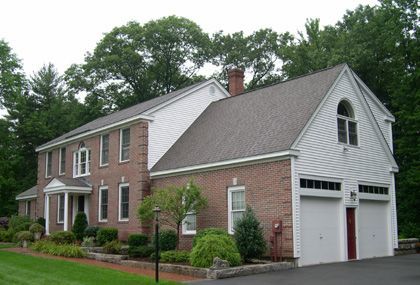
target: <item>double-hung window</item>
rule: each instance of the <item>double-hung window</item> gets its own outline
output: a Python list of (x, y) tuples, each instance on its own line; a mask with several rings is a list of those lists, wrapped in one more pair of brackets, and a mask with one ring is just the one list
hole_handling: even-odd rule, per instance
[(129, 219), (129, 183), (119, 184), (119, 208), (118, 213), (119, 215), (118, 220), (121, 221), (128, 221)]
[(73, 166), (74, 168), (73, 176), (76, 177), (91, 175), (90, 174), (91, 153), (90, 149), (85, 148), (84, 144), (81, 144), (78, 151), (74, 152)]
[(358, 146), (358, 137), (357, 122), (355, 119), (354, 112), (350, 104), (346, 101), (341, 101), (338, 106), (337, 111), (337, 121), (338, 141), (341, 143)]
[(99, 222), (105, 222), (107, 221), (108, 207), (108, 187), (106, 186), (101, 186), (99, 189)]
[(120, 152), (119, 161), (122, 162), (127, 161), (129, 160), (130, 142), (130, 128), (125, 128), (127, 129), (121, 129), (120, 132)]
[(64, 205), (65, 199), (64, 194), (60, 194), (62, 195), (58, 195), (58, 201), (57, 206), (58, 204), (57, 211), (57, 223), (64, 223)]
[[(186, 217), (184, 219), (182, 223), (182, 233), (186, 235), (196, 234), (196, 215), (195, 211), (190, 211), (186, 213)], [(183, 201), (184, 206), (186, 202), (184, 198)]]
[(236, 221), (237, 221), (242, 218), (243, 215), (246, 209), (245, 196), (245, 187), (243, 186), (235, 186), (233, 187), (229, 187), (228, 190), (228, 230), (230, 234), (234, 234), (234, 228)]
[(29, 199), (27, 202), (26, 200), (25, 207), (25, 215), (29, 217), (30, 217), (31, 213), (31, 202)]
[(46, 153), (45, 168), (45, 177), (47, 178), (51, 177), (52, 173), (52, 151), (50, 151)]
[(108, 165), (109, 159), (109, 134), (105, 134), (101, 136), (100, 143), (100, 166), (104, 166)]
[(59, 175), (63, 175), (65, 174), (66, 160), (66, 147), (62, 147), (61, 149), (60, 147), (59, 160)]

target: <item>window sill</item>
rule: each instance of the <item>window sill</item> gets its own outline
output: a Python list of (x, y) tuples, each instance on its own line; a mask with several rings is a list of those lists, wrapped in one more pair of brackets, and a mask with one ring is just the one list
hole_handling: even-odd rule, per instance
[(98, 220), (98, 223), (102, 223), (103, 224), (108, 223), (108, 220)]
[(92, 174), (88, 173), (90, 174), (79, 175), (77, 176), (73, 176), (73, 178), (77, 178), (90, 176)]
[(64, 224), (64, 220), (63, 222), (56, 222), (57, 225), (63, 225)]
[(60, 173), (59, 176), (65, 176), (65, 173)]
[(51, 179), (53, 177), (51, 176), (48, 176), (43, 178), (47, 179)]
[(183, 232), (182, 235), (185, 236), (192, 236), (196, 235), (196, 231), (192, 232), (193, 231), (189, 232)]
[(118, 222), (116, 223), (123, 224), (128, 224), (129, 222), (128, 218), (127, 220), (118, 220)]
[(119, 163), (117, 164), (121, 165), (126, 164), (130, 162), (130, 160), (127, 160), (123, 161), (119, 161)]
[(99, 165), (99, 169), (108, 168), (109, 164), (105, 164), (103, 165)]

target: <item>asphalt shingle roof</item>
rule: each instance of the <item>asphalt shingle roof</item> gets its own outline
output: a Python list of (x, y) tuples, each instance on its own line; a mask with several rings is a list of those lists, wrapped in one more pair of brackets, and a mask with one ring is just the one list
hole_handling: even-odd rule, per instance
[(29, 189), (21, 193), (16, 196), (17, 199), (22, 198), (28, 197), (32, 196), (37, 195), (37, 186), (34, 186)]
[(60, 136), (38, 147), (41, 148), (50, 145), (83, 133), (103, 127), (141, 114), (152, 108), (153, 108), (193, 88), (198, 85), (202, 84), (204, 81), (197, 83), (189, 86), (152, 99), (135, 105), (130, 107), (105, 116), (99, 118)]
[(152, 169), (153, 172), (203, 164), (270, 153), (289, 149), (346, 64), (337, 66), (292, 79), (273, 85), (212, 103), (156, 164)]
[(82, 178), (75, 178), (57, 177), (59, 178), (55, 178), (67, 186), (82, 187), (91, 187), (91, 185), (86, 181)]

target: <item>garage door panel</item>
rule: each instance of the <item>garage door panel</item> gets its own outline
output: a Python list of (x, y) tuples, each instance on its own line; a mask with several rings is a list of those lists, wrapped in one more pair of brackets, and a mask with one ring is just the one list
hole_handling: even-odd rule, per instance
[(360, 200), (358, 225), (359, 223), (359, 254), (360, 258), (367, 258), (385, 256), (389, 255), (389, 240), (388, 217), (388, 204), (380, 201), (374, 201)]
[(300, 265), (307, 265), (340, 261), (340, 256), (339, 215), (339, 200), (335, 199), (308, 197), (301, 197), (301, 252)]

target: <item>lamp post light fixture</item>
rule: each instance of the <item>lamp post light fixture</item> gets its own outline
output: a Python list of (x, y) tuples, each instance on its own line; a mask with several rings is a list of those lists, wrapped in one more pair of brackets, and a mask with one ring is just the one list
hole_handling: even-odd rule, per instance
[(161, 211), (161, 209), (157, 206), (154, 207), (153, 211), (155, 214), (155, 282), (158, 283), (159, 283), (159, 215)]

